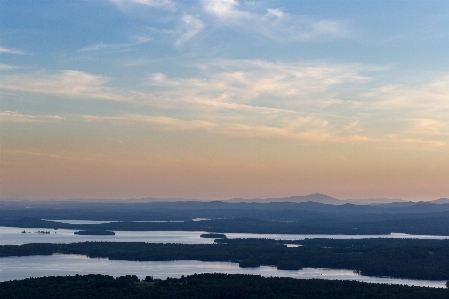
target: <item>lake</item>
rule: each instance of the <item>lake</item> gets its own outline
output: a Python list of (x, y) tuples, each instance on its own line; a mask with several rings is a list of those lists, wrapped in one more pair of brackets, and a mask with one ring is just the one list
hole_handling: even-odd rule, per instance
[[(200, 235), (207, 232), (199, 231), (116, 231), (114, 236), (97, 236), (75, 235), (76, 230), (62, 229), (55, 230), (46, 228), (26, 228), (0, 227), (0, 245), (19, 245), (29, 243), (68, 243), (92, 241), (117, 242), (136, 242), (159, 243), (201, 244), (212, 244), (215, 239), (205, 238), (201, 238)], [(308, 238), (350, 239), (377, 238), (405, 238), (428, 239), (449, 239), (449, 236), (413, 235), (395, 233), (387, 235), (321, 235), (317, 234), (313, 235), (287, 234), (264, 234), (242, 233), (225, 233), (228, 238), (266, 238), (282, 240), (302, 240)], [(38, 231), (51, 232), (48, 234), (39, 234)], [(25, 230), (27, 233), (20, 233)]]
[[(30, 243), (68, 243), (92, 241), (117, 242), (137, 242), (160, 243), (204, 244), (213, 244), (215, 239), (201, 238), (200, 236), (203, 232), (169, 231), (115, 231), (115, 236), (102, 236), (76, 235), (73, 233), (77, 230), (61, 229), (56, 230), (45, 228), (22, 228), (0, 227), (0, 245), (20, 245)], [(39, 234), (38, 231), (51, 232), (48, 234)], [(20, 233), (25, 230), (28, 233)]]
[(112, 275), (116, 277), (131, 274), (137, 275), (142, 280), (148, 275), (158, 278), (164, 279), (168, 277), (178, 278), (196, 273), (217, 273), (261, 275), (267, 277), (290, 277), (300, 279), (350, 280), (373, 283), (383, 283), (420, 286), (424, 287), (445, 288), (446, 281), (434, 281), (399, 279), (372, 277), (359, 275), (349, 270), (305, 268), (299, 271), (283, 270), (278, 270), (274, 267), (264, 266), (257, 268), (239, 268), (238, 263), (222, 262), (204, 262), (191, 260), (169, 261), (156, 261), (144, 262), (101, 259), (92, 259), (82, 255), (73, 255), (55, 254), (50, 256), (0, 257), (0, 281), (17, 280), (32, 277), (96, 274)]
[[(102, 274), (118, 276), (129, 274), (135, 274), (141, 279), (150, 274), (156, 278), (177, 277), (198, 273), (212, 273), (249, 274), (310, 279), (310, 278), (329, 279), (352, 280), (375, 283), (385, 283), (435, 287), (445, 287), (446, 281), (433, 281), (398, 279), (371, 277), (359, 275), (350, 270), (304, 268), (299, 271), (278, 270), (274, 267), (264, 266), (257, 268), (239, 268), (237, 263), (217, 262), (185, 261), (163, 261), (143, 262), (110, 260), (106, 259), (92, 259), (79, 255), (67, 255), (55, 254), (51, 256), (40, 256), (10, 257), (0, 258), (0, 281), (33, 277), (84, 274)], [(212, 244), (215, 240), (199, 236), (206, 232), (174, 231), (115, 231), (116, 236), (90, 236), (74, 235), (75, 230), (62, 229), (54, 230), (46, 228), (26, 228), (0, 227), (0, 245), (19, 245), (29, 243), (68, 243), (92, 241), (119, 242), (177, 243), (188, 244)], [(228, 238), (265, 238), (287, 240), (301, 240), (308, 238), (356, 239), (369, 238), (407, 238), (430, 239), (448, 239), (448, 236), (410, 235), (395, 233), (388, 235), (314, 235), (272, 234), (226, 233)], [(289, 247), (296, 247), (296, 244), (288, 244)], [(43, 234), (38, 232), (50, 232)]]

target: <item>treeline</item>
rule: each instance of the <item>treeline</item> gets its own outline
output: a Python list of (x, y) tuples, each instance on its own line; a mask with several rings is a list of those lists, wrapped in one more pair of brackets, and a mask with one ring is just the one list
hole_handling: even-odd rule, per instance
[(280, 240), (264, 238), (243, 238), (215, 239), (214, 242), (219, 243), (233, 244), (242, 243), (292, 244), (323, 247), (331, 247), (348, 248), (361, 247), (366, 248), (371, 247), (375, 248), (388, 247), (409, 246), (432, 247), (449, 247), (449, 239), (425, 239), (403, 238), (385, 238), (381, 237), (379, 238), (344, 239), (322, 238), (308, 238), (301, 240)]
[(361, 298), (382, 299), (440, 299), (449, 298), (449, 290), (441, 289), (365, 283), (350, 281), (303, 280), (287, 278), (267, 278), (251, 275), (201, 274), (184, 277), (177, 279), (169, 278), (152, 282), (139, 282), (136, 276), (131, 275), (115, 278), (103, 275), (95, 275), (33, 278), (0, 283), (0, 298), (19, 299), (76, 299), (80, 298), (113, 299), (117, 298), (140, 299), (164, 299), (168, 298), (191, 299), (235, 299), (239, 298), (252, 299), (261, 299), (270, 298), (285, 299), (303, 298), (314, 299), (322, 298), (345, 299)]
[(108, 258), (113, 260), (152, 261), (185, 260), (216, 261), (230, 261), (238, 263), (243, 267), (256, 267), (260, 265), (276, 266), (280, 269), (299, 269), (303, 267), (345, 269), (357, 271), (361, 274), (371, 276), (389, 276), (399, 278), (438, 280), (449, 280), (449, 249), (448, 242), (434, 240), (427, 244), (410, 240), (401, 241), (384, 239), (376, 241), (382, 244), (393, 242), (396, 246), (375, 246), (373, 240), (367, 239), (367, 246), (363, 246), (363, 240), (333, 240), (338, 244), (347, 246), (331, 246), (333, 241), (323, 242), (325, 246), (307, 245), (307, 239), (302, 247), (289, 248), (272, 240), (251, 240), (247, 242), (243, 240), (220, 244), (161, 244), (139, 243), (101, 242), (90, 242), (66, 244), (27, 244), (18, 246), (12, 245), (0, 246), (0, 256), (48, 255), (53, 253), (74, 254), (80, 254), (92, 257)]

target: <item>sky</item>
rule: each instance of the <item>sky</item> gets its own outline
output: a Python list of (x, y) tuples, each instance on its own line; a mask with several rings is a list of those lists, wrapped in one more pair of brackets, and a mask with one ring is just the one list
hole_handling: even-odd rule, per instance
[(341, 199), (374, 198), (398, 198), (406, 200), (431, 200), (449, 196), (449, 1), (395, 1), (307, 0), (295, 1), (193, 0), (25, 1), (0, 1), (0, 198), (43, 199), (82, 199), (173, 198), (214, 199), (279, 197), (322, 193)]

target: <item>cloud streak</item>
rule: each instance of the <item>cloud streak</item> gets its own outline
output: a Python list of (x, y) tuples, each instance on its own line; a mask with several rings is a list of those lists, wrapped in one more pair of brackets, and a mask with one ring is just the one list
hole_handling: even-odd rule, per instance
[(11, 65), (5, 64), (1, 64), (0, 62), (0, 71), (7, 71), (14, 70), (22, 68), (23, 67)]
[[(152, 86), (158, 87), (161, 91), (152, 93), (155, 98), (160, 98), (163, 105), (172, 102), (188, 102), (202, 104), (217, 108), (249, 110), (251, 108), (260, 112), (264, 109), (268, 112), (281, 112), (286, 113), (298, 111), (298, 108), (306, 106), (325, 107), (342, 104), (343, 101), (329, 97), (329, 91), (337, 86), (347, 84), (363, 84), (371, 80), (368, 76), (359, 74), (365, 67), (350, 65), (308, 64), (288, 64), (276, 63), (258, 60), (221, 60), (198, 67), (203, 70), (203, 77), (185, 78), (170, 78), (160, 73), (156, 73), (148, 77), (148, 83)], [(275, 97), (276, 101), (268, 100)], [(365, 68), (368, 72), (371, 68)]]
[(117, 5), (122, 9), (125, 9), (131, 6), (135, 6), (135, 5), (148, 7), (153, 8), (173, 9), (175, 5), (172, 0), (109, 0), (112, 2)]
[(136, 114), (130, 114), (121, 116), (102, 116), (84, 115), (80, 117), (87, 122), (99, 122), (115, 124), (122, 124), (147, 125), (156, 129), (172, 130), (191, 131), (202, 131), (215, 134), (253, 138), (284, 138), (309, 142), (327, 142), (336, 143), (359, 142), (371, 142), (370, 138), (358, 135), (342, 136), (337, 136), (331, 132), (327, 122), (322, 120), (311, 117), (306, 117), (298, 118), (294, 121), (288, 122), (281, 126), (272, 126), (224, 121), (208, 121), (196, 119), (183, 120), (170, 117), (151, 116)]
[(243, 19), (252, 19), (254, 16), (250, 13), (239, 9), (240, 5), (238, 1), (234, 0), (202, 0), (204, 11), (218, 18), (222, 21), (228, 23), (233, 23), (238, 22)]
[(410, 108), (411, 107), (428, 111), (440, 112), (449, 110), (449, 76), (444, 76), (433, 82), (419, 86), (408, 86), (397, 84), (389, 84), (362, 94), (363, 98), (369, 99), (372, 101), (361, 103), (362, 105), (366, 105), (373, 109), (383, 109), (387, 108), (392, 109)]
[(322, 39), (329, 38), (346, 38), (349, 34), (346, 21), (337, 20), (318, 20), (303, 16), (292, 15), (285, 12), (278, 8), (266, 8), (266, 13), (262, 14), (243, 7), (237, 0), (202, 0), (204, 12), (220, 21), (220, 23), (238, 30), (252, 31), (272, 39), (286, 41), (301, 41)]
[(185, 15), (182, 19), (183, 23), (182, 30), (181, 29), (182, 34), (180, 38), (176, 41), (175, 46), (179, 46), (189, 40), (197, 34), (205, 27), (204, 23), (200, 20), (189, 15)]
[(272, 126), (260, 124), (243, 123), (226, 121), (222, 123), (219, 119), (214, 121), (208, 121), (197, 119), (182, 120), (170, 117), (152, 116), (137, 114), (128, 114), (120, 116), (102, 116), (86, 115), (80, 116), (84, 121), (94, 123), (109, 123), (112, 125), (122, 124), (133, 125), (145, 125), (157, 130), (180, 131), (200, 131), (215, 134), (248, 138), (279, 138), (311, 143), (351, 144), (358, 143), (378, 144), (385, 145), (392, 144), (404, 146), (434, 147), (438, 148), (448, 146), (446, 141), (422, 139), (418, 138), (400, 137), (393, 135), (386, 135), (378, 137), (371, 137), (358, 134), (341, 135), (330, 126), (328, 122), (311, 116), (297, 118), (293, 120), (284, 122), (277, 126)]
[(18, 112), (12, 111), (2, 111), (4, 112), (0, 112), (0, 122), (24, 123), (36, 122), (55, 121), (57, 121), (65, 119), (61, 117), (56, 115), (35, 115), (23, 114)]
[(10, 48), (0, 47), (0, 53), (8, 54), (21, 55), (26, 55), (26, 52), (22, 50), (18, 49), (14, 49)]
[(134, 37), (131, 42), (122, 44), (108, 44), (100, 43), (85, 47), (79, 50), (79, 52), (87, 52), (103, 50), (121, 50), (133, 47), (138, 45), (145, 44), (151, 41), (153, 39), (149, 37), (145, 37), (141, 36), (142, 37)]
[[(155, 73), (148, 76), (141, 91), (122, 90), (108, 86), (110, 78), (78, 71), (68, 70), (51, 74), (43, 72), (4, 76), (0, 86), (4, 89), (77, 98), (130, 102), (130, 114), (115, 117), (83, 116), (83, 120), (91, 122), (123, 122), (147, 124), (165, 129), (180, 130), (201, 130), (218, 134), (255, 137), (273, 136), (312, 142), (389, 142), (393, 144), (443, 146), (447, 145), (447, 95), (449, 91), (447, 76), (420, 86), (390, 85), (365, 92), (375, 79), (375, 74), (385, 68), (353, 64), (309, 63), (287, 63), (258, 60), (216, 60), (206, 64), (198, 65), (199, 75), (192, 77), (170, 77), (161, 73)], [(378, 123), (378, 115), (368, 116), (377, 110), (382, 112), (387, 106), (389, 110), (407, 108), (407, 113), (389, 118), (394, 123), (385, 131), (373, 130), (373, 123)], [(5, 111), (1, 116), (2, 121), (15, 122), (49, 121), (52, 117), (24, 115), (17, 112)], [(137, 107), (153, 107), (152, 117), (135, 111), (143, 110)], [(359, 100), (347, 100), (346, 87), (351, 87), (351, 97)], [(171, 117), (175, 115), (183, 115), (182, 119)]]
[(122, 95), (115, 90), (105, 85), (110, 80), (106, 77), (90, 74), (85, 72), (70, 70), (65, 70), (55, 74), (40, 73), (22, 74), (3, 76), (2, 80), (0, 83), (0, 88), (25, 92), (59, 95), (75, 98), (90, 98), (102, 100), (129, 101), (131, 99)]

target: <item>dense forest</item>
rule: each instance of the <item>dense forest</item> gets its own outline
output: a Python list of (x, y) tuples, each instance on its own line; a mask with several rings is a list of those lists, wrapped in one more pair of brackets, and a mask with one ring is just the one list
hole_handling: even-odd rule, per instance
[(0, 256), (50, 255), (54, 253), (73, 254), (80, 254), (92, 257), (100, 257), (118, 260), (151, 261), (184, 260), (219, 261), (230, 261), (239, 263), (241, 267), (256, 267), (260, 265), (276, 266), (280, 269), (296, 270), (305, 267), (319, 268), (350, 269), (369, 276), (388, 276), (400, 278), (438, 280), (449, 280), (449, 240), (413, 240), (377, 239), (355, 240), (312, 240), (294, 241), (302, 246), (294, 248), (285, 246), (277, 240), (251, 239), (247, 240), (217, 239), (218, 244), (196, 244), (192, 245), (182, 244), (125, 243), (115, 242), (89, 242), (66, 244), (41, 244), (9, 245), (0, 246)]
[(80, 298), (113, 299), (118, 298), (137, 299), (168, 298), (203, 299), (274, 298), (280, 299), (287, 298), (301, 298), (316, 299), (320, 298), (347, 299), (359, 298), (382, 299), (438, 299), (449, 298), (449, 291), (445, 289), (439, 289), (379, 284), (372, 284), (348, 281), (304, 280), (285, 278), (267, 278), (251, 275), (201, 274), (184, 277), (178, 279), (168, 278), (164, 280), (151, 281), (151, 277), (144, 282), (140, 282), (136, 276), (131, 275), (115, 278), (103, 275), (95, 275), (33, 278), (17, 281), (4, 282), (0, 283), (0, 298), (19, 299), (76, 299)]

